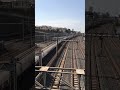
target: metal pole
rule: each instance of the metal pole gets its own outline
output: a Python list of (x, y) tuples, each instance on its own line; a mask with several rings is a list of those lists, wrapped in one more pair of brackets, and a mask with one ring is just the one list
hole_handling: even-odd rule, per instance
[(16, 59), (14, 59), (14, 90), (17, 90), (17, 79), (16, 66)]
[(44, 88), (46, 88), (46, 71), (44, 74)]
[(45, 41), (45, 33), (44, 35), (44, 43)]
[(40, 51), (39, 60), (39, 65), (42, 66), (42, 52), (40, 47)]
[(2, 50), (4, 50), (4, 41), (2, 39)]
[[(31, 41), (31, 47), (32, 47), (32, 29), (31, 29), (32, 27), (29, 26), (30, 27), (30, 32), (31, 34), (30, 34), (30, 39), (31, 39), (30, 41)], [(29, 22), (30, 23), (30, 22)], [(30, 25), (30, 24), (29, 25)]]
[(58, 35), (57, 37), (57, 41), (56, 52), (57, 58), (58, 56)]
[(22, 32), (23, 36), (22, 34), (23, 37), (23, 41), (24, 39), (24, 19), (23, 22), (23, 31), (22, 29), (23, 33)]
[[(73, 62), (73, 40), (72, 42), (72, 64)], [(72, 75), (72, 84), (74, 88), (74, 75)], [(72, 68), (74, 68), (74, 64), (73, 63)], [(72, 72), (74, 72), (73, 70)]]
[(103, 37), (100, 37), (101, 45), (101, 52), (100, 53), (102, 57), (102, 53), (103, 45)]
[(79, 79), (80, 78), (79, 80), (78, 78), (78, 80), (79, 84), (79, 86), (80, 90), (81, 90), (81, 87), (80, 82), (81, 76), (82, 75), (78, 75), (78, 77)]

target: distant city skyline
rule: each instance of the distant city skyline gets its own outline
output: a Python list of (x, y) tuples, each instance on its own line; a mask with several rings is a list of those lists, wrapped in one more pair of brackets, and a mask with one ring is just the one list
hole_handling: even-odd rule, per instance
[(85, 0), (35, 0), (35, 25), (39, 26), (46, 25), (56, 27), (70, 28), (71, 30), (74, 29), (76, 31), (85, 32)]

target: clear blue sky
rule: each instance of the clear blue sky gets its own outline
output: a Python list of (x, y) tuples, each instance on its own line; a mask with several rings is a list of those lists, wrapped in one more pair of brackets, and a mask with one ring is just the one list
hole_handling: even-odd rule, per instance
[(85, 26), (85, 0), (35, 0), (35, 25), (46, 25), (58, 27), (64, 27), (68, 28), (73, 29), (76, 31), (79, 31), (84, 32)]

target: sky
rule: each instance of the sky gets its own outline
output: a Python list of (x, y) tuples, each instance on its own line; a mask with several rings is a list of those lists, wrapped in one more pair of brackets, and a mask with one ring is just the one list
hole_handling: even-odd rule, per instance
[(39, 26), (46, 25), (56, 27), (63, 27), (63, 28), (65, 27), (70, 29), (74, 29), (76, 31), (85, 32), (85, 0), (35, 0), (35, 25)]

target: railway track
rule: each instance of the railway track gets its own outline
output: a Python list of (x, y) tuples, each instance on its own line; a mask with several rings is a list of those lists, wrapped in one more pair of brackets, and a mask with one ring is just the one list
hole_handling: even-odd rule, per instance
[[(73, 86), (75, 87), (75, 90), (80, 90), (80, 83), (79, 83), (79, 78), (78, 75), (75, 75), (75, 74), (73, 75)], [(77, 53), (76, 53), (76, 50), (77, 48), (75, 48), (73, 47), (73, 68), (78, 68), (78, 65), (77, 65), (77, 58), (76, 58), (76, 55)], [(75, 73), (75, 72), (74, 72)]]
[[(53, 77), (50, 82), (50, 84), (48, 88), (51, 88), (51, 90), (85, 90), (85, 88), (84, 77), (76, 74), (76, 69), (85, 69), (85, 54), (84, 43), (81, 39), (83, 38), (78, 38), (83, 36), (81, 36), (77, 37), (76, 37), (71, 40), (65, 41), (62, 44), (58, 51), (52, 58), (48, 63), (46, 66), (49, 67), (57, 68), (56, 67), (58, 68), (56, 69), (55, 70), (51, 68), (50, 70), (54, 70), (52, 72), (51, 71), (48, 70), (47, 72), (51, 72), (51, 73), (48, 74), (48, 76), (52, 76)], [(43, 79), (39, 78), (42, 76), (42, 72), (40, 72), (36, 77), (36, 81), (42, 83), (40, 84), (44, 84), (40, 81)], [(39, 71), (38, 69), (37, 71)]]
[[(60, 73), (56, 73), (54, 83), (52, 87), (52, 89), (58, 89), (60, 85), (60, 78), (62, 74)], [(64, 68), (65, 62), (66, 57), (68, 49), (68, 45), (67, 48), (65, 50), (64, 55), (59, 65), (60, 68)], [(58, 70), (58, 72), (62, 72), (62, 70)]]
[[(86, 46), (87, 49), (86, 54), (86, 74), (86, 89), (89, 90), (119, 90), (120, 86), (119, 84), (120, 82), (119, 77), (120, 79), (120, 64), (119, 66), (120, 60), (119, 62), (120, 45), (119, 47), (120, 42), (118, 37), (104, 37), (100, 36), (98, 37), (89, 37), (85, 39), (87, 40), (86, 43), (87, 43)], [(100, 29), (100, 27), (95, 29), (90, 32), (92, 34), (98, 33), (99, 34), (103, 34), (103, 35), (107, 33), (109, 35), (110, 33), (110, 35), (114, 34), (113, 32), (112, 25), (104, 25), (103, 27), (102, 25)], [(87, 48), (88, 46), (90, 48)], [(89, 42), (87, 41), (91, 41)]]
[[(59, 65), (59, 67), (64, 68), (73, 68), (77, 69), (82, 67), (83, 69), (84, 67), (84, 63), (81, 63), (79, 64), (77, 63), (81, 61), (81, 59), (77, 57), (80, 55), (83, 57), (80, 57), (84, 59), (84, 54), (83, 56), (84, 51), (81, 50), (84, 50), (82, 45), (81, 47), (76, 43), (78, 42), (68, 42), (66, 49), (65, 47), (64, 55)], [(63, 90), (61, 89), (69, 90), (67, 89), (72, 90), (81, 90), (80, 83), (80, 77), (77, 76), (79, 75), (73, 74), (63, 74), (57, 73), (55, 77), (54, 83), (52, 88), (54, 89), (58, 89)], [(65, 83), (61, 83), (60, 81), (64, 81), (65, 79), (66, 82), (67, 80), (68, 84), (69, 85), (65, 85)], [(62, 70), (58, 70), (58, 72), (62, 72)], [(71, 71), (71, 73), (75, 73), (75, 71)], [(61, 77), (63, 77), (63, 80), (59, 77)], [(72, 39), (75, 40), (79, 38), (74, 38), (76, 39)], [(68, 70), (63, 70), (66, 71), (70, 71)], [(80, 43), (82, 42), (78, 43), (81, 45)], [(79, 52), (80, 49), (80, 54)]]

